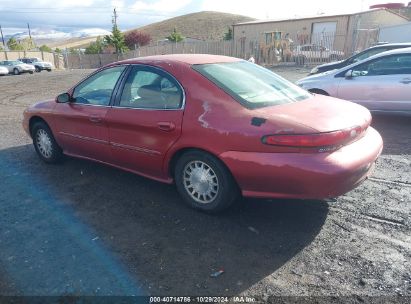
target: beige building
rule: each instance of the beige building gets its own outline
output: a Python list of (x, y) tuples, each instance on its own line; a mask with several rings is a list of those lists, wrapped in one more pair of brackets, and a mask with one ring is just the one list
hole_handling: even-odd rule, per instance
[(349, 56), (354, 52), (365, 48), (378, 41), (378, 28), (383, 27), (408, 23), (408, 19), (395, 12), (384, 9), (376, 9), (353, 14), (335, 15), (329, 16), (321, 15), (309, 18), (290, 19), (280, 20), (261, 20), (236, 24), (233, 26), (234, 40), (241, 48), (240, 52), (246, 56), (255, 54), (258, 45), (265, 41), (267, 33), (277, 31), (281, 32), (282, 38), (289, 38), (293, 45), (316, 44), (324, 46), (334, 50), (344, 52), (344, 56)]

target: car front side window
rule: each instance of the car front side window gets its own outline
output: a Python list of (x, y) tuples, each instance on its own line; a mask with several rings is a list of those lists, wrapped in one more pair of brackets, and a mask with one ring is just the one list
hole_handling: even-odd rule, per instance
[(411, 74), (411, 54), (398, 54), (376, 59), (366, 63), (358, 65), (352, 69), (354, 77), (361, 76), (375, 76), (388, 75), (407, 74)]
[(101, 71), (93, 75), (77, 86), (74, 91), (73, 96), (75, 103), (82, 104), (98, 105), (105, 106), (109, 105), (112, 94), (118, 80), (125, 68), (125, 66), (116, 66), (118, 67), (109, 68)]
[(120, 99), (119, 106), (123, 107), (143, 109), (177, 109), (181, 108), (183, 97), (182, 90), (175, 80), (171, 77), (160, 71), (138, 67), (134, 67), (130, 73), (124, 85), (123, 91)]

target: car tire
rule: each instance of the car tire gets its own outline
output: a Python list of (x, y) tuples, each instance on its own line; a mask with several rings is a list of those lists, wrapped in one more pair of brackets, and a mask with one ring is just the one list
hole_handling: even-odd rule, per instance
[(309, 89), (308, 91), (315, 94), (321, 94), (319, 95), (329, 96), (329, 95), (326, 91), (319, 89)]
[(31, 129), (31, 133), (33, 141), (33, 144), (37, 153), (42, 160), (47, 163), (56, 163), (61, 160), (63, 155), (62, 150), (57, 143), (50, 129), (45, 122), (36, 122)]
[(53, 71), (51, 69), (47, 69), (48, 73), (49, 72)]
[(37, 66), (35, 66), (35, 71), (38, 73), (42, 72), (41, 71), (41, 69)]
[(34, 72), (33, 71), (29, 71), (29, 74), (33, 74)]
[(15, 75), (19, 75), (20, 73), (20, 71), (16, 68), (13, 69), (13, 74)]
[(231, 206), (239, 194), (238, 188), (231, 174), (221, 161), (209, 154), (199, 151), (191, 151), (182, 155), (178, 160), (175, 167), (174, 174), (176, 186), (178, 191), (186, 203), (193, 208), (209, 213), (217, 213)]

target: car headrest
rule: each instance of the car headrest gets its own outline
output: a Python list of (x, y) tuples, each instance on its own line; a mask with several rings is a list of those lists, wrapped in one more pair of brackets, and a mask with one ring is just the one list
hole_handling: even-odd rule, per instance
[(140, 87), (137, 92), (137, 93), (140, 98), (155, 99), (160, 98), (161, 94), (160, 89), (158, 86), (152, 85), (146, 85), (141, 87)]

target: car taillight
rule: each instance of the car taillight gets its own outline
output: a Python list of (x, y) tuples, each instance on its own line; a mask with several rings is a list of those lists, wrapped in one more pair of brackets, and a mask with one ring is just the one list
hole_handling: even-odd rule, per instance
[(283, 134), (267, 135), (262, 138), (263, 143), (268, 145), (305, 148), (319, 148), (319, 152), (325, 152), (335, 150), (358, 137), (365, 130), (358, 126), (347, 129), (330, 132), (321, 133), (305, 134)]

